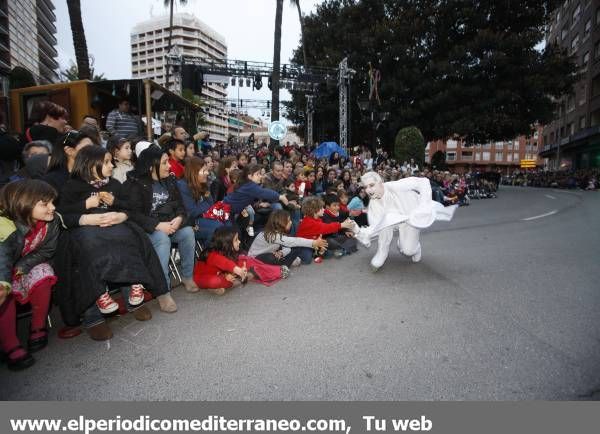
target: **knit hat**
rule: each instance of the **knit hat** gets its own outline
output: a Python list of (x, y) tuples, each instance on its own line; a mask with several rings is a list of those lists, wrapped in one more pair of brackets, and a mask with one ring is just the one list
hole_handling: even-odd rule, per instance
[(137, 157), (139, 158), (141, 153), (145, 150), (152, 145), (152, 143), (147, 141), (139, 141), (135, 146), (135, 152)]

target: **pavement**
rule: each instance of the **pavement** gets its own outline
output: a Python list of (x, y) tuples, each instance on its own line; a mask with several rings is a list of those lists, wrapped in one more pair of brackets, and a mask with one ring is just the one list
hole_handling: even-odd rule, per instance
[(452, 222), (437, 223), (422, 234), (423, 260), (416, 265), (393, 249), (385, 265), (374, 274), (368, 263), (375, 249), (363, 249), (351, 256), (298, 268), (289, 278), (269, 288), (253, 283), (220, 297), (205, 293), (189, 294), (180, 288), (173, 293), (180, 310), (174, 314), (160, 313), (155, 301), (148, 303), (155, 317), (149, 322), (137, 322), (130, 314), (110, 321), (115, 336), (110, 342), (95, 342), (83, 335), (68, 341), (56, 338), (59, 322), (56, 318), (49, 347), (36, 354), (37, 363), (25, 372), (13, 373), (0, 365), (0, 398), (4, 400), (503, 400), (600, 400), (600, 287), (598, 280), (600, 193), (544, 189), (501, 187), (498, 198), (473, 201), (471, 206), (458, 209)]

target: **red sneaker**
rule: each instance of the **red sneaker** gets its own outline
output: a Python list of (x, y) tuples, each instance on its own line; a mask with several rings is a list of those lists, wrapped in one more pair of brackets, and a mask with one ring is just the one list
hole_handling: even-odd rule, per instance
[(97, 299), (96, 303), (101, 313), (105, 314), (109, 314), (115, 312), (118, 308), (118, 304), (112, 299), (107, 290), (102, 296)]
[(323, 258), (321, 256), (317, 256), (319, 257), (314, 258), (314, 263), (319, 264), (323, 262)]
[(131, 289), (129, 293), (129, 304), (132, 306), (137, 306), (144, 302), (144, 289), (143, 285), (139, 284), (131, 285)]

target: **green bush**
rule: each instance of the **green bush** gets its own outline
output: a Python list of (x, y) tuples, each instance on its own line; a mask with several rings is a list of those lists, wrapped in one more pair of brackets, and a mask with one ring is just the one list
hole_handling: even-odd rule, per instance
[(397, 134), (395, 139), (394, 154), (395, 159), (400, 163), (408, 161), (412, 158), (421, 167), (424, 165), (425, 141), (421, 131), (416, 127), (412, 126), (401, 129)]

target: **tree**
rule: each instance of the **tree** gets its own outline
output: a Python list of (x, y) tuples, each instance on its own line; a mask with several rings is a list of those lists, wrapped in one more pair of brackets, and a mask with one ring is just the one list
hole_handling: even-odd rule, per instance
[(82, 20), (80, 0), (67, 0), (68, 9), (70, 21), (78, 73), (78, 78), (82, 80), (86, 79), (90, 79), (91, 76), (86, 39)]
[(440, 170), (444, 171), (447, 170), (446, 158), (446, 154), (442, 151), (438, 151), (433, 154), (433, 155), (431, 159), (431, 167), (434, 169)]
[[(62, 82), (66, 82), (79, 80), (79, 75), (77, 66), (71, 59), (70, 66), (60, 71), (60, 78)], [(92, 81), (100, 81), (107, 80), (103, 73), (96, 75), (93, 65), (93, 60), (94, 59), (90, 58), (90, 76)]]
[(303, 64), (305, 67), (308, 66), (307, 60), (306, 45), (304, 35), (304, 25), (302, 13), (300, 4), (300, 0), (290, 0), (290, 3), (297, 8), (298, 15), (301, 31), (301, 43), (303, 55)]
[(401, 129), (396, 136), (394, 150), (394, 154), (396, 161), (401, 162), (408, 161), (412, 158), (420, 166), (422, 166), (424, 161), (425, 147), (425, 140), (420, 130), (416, 127), (412, 126)]
[(271, 91), (272, 91), (271, 110), (271, 121), (275, 121), (279, 120), (279, 95), (280, 65), (281, 43), (281, 30), (282, 18), (283, 0), (276, 0), (276, 6), (274, 38), (273, 69)]
[[(169, 7), (170, 11), (169, 32), (167, 44), (166, 55), (170, 54), (172, 46), (173, 21), (174, 7), (175, 0), (164, 0), (164, 6)], [(167, 65), (166, 69), (165, 86), (168, 90), (170, 75), (170, 69)], [(187, 5), (187, 0), (178, 0), (180, 5)]]
[[(544, 124), (552, 120), (557, 107), (555, 99), (570, 92), (576, 79), (576, 66), (563, 50), (549, 43), (542, 51), (535, 47), (544, 39), (546, 26), (550, 19), (553, 2), (549, 0), (536, 0), (484, 2), (477, 1), (429, 0), (399, 2), (394, 0), (324, 0), (312, 14), (304, 17), (304, 44), (307, 49), (308, 63), (318, 66), (337, 67), (340, 60), (349, 54), (350, 67), (357, 71), (351, 83), (351, 134), (355, 143), (367, 140), (372, 127), (369, 120), (361, 119), (356, 101), (369, 98), (368, 62), (381, 71), (380, 93), (382, 101), (381, 111), (390, 112), (389, 121), (377, 131), (386, 145), (393, 143), (397, 131), (405, 125), (416, 125), (428, 140), (443, 139), (455, 134), (476, 143), (513, 138), (521, 134), (529, 134), (534, 123)], [(318, 91), (314, 124), (315, 131), (336, 136), (338, 106), (337, 89), (331, 86)], [(303, 128), (305, 100), (301, 93), (294, 93), (289, 110), (289, 118)], [(301, 64), (303, 48), (300, 44), (291, 60)]]

